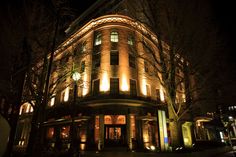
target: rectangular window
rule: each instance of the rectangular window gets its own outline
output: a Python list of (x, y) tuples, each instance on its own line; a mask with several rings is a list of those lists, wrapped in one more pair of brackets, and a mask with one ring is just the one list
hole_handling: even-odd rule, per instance
[(128, 38), (128, 45), (133, 46), (134, 44), (134, 40), (133, 36), (129, 35)]
[(97, 45), (101, 45), (102, 41), (101, 37), (102, 37), (101, 33), (96, 33), (95, 36), (95, 40), (94, 45), (97, 46)]
[(156, 89), (156, 94), (157, 100), (160, 100), (160, 89)]
[(114, 31), (112, 31), (110, 35), (110, 38), (111, 42), (118, 42), (118, 32)]
[(85, 61), (82, 61), (81, 63), (81, 67), (80, 71), (82, 74), (85, 70)]
[(86, 49), (86, 42), (83, 42), (81, 46), (80, 52), (83, 53), (85, 53)]
[(99, 51), (98, 53), (94, 54), (93, 53), (92, 60), (93, 68), (101, 67), (100, 66), (101, 56)]
[(110, 65), (118, 65), (119, 63), (119, 52), (117, 51), (111, 51), (110, 54)]
[(93, 95), (98, 95), (99, 93), (99, 84), (100, 80), (98, 79), (96, 80), (94, 80), (93, 85)]
[(110, 94), (119, 94), (119, 79), (117, 78), (111, 78), (110, 81)]
[(130, 95), (133, 96), (137, 96), (136, 82), (135, 80), (130, 80)]
[(145, 72), (149, 72), (149, 66), (147, 61), (144, 61), (144, 68)]
[(136, 66), (135, 60), (135, 56), (133, 54), (129, 54), (129, 66), (133, 68), (137, 67)]

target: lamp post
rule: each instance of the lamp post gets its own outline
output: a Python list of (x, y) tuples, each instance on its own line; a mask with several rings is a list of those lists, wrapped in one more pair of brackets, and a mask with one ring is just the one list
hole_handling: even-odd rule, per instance
[(73, 103), (71, 105), (71, 121), (72, 119), (71, 125), (71, 129), (70, 133), (71, 133), (70, 137), (71, 139), (70, 152), (72, 155), (72, 157), (77, 156), (77, 153), (75, 145), (76, 136), (75, 119), (75, 107), (77, 94), (77, 90), (78, 86), (77, 87), (77, 82), (81, 77), (80, 73), (76, 72), (78, 71), (73, 71), (72, 74), (72, 78), (74, 82), (74, 94)]

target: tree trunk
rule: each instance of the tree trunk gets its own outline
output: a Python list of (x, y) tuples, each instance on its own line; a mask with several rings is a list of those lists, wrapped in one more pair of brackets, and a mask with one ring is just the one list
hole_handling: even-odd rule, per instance
[(31, 127), (30, 134), (27, 147), (26, 152), (26, 157), (31, 156), (32, 156), (33, 152), (34, 152), (37, 138), (38, 134), (37, 120), (38, 118), (38, 113), (37, 109), (39, 108), (36, 108), (36, 109), (33, 113), (31, 124)]
[(182, 133), (181, 123), (180, 122), (176, 120), (176, 116), (174, 115), (173, 110), (169, 107), (168, 106), (169, 117), (170, 123), (169, 121), (170, 137), (170, 147), (171, 145), (173, 149), (174, 148), (181, 146), (183, 144)]

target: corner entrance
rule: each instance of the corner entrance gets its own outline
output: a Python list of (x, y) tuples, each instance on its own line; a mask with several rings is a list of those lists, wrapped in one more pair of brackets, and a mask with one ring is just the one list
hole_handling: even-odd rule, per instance
[(124, 115), (105, 115), (104, 118), (104, 141), (105, 147), (116, 147), (125, 146), (126, 142), (126, 116)]

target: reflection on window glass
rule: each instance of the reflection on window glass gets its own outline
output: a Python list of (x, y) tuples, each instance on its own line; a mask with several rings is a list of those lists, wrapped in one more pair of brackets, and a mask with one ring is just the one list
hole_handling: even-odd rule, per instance
[(60, 136), (62, 139), (69, 138), (69, 136), (70, 126), (65, 126), (61, 128), (61, 132)]
[(95, 46), (98, 45), (100, 45), (102, 41), (101, 38), (101, 33), (97, 33), (95, 36)]

